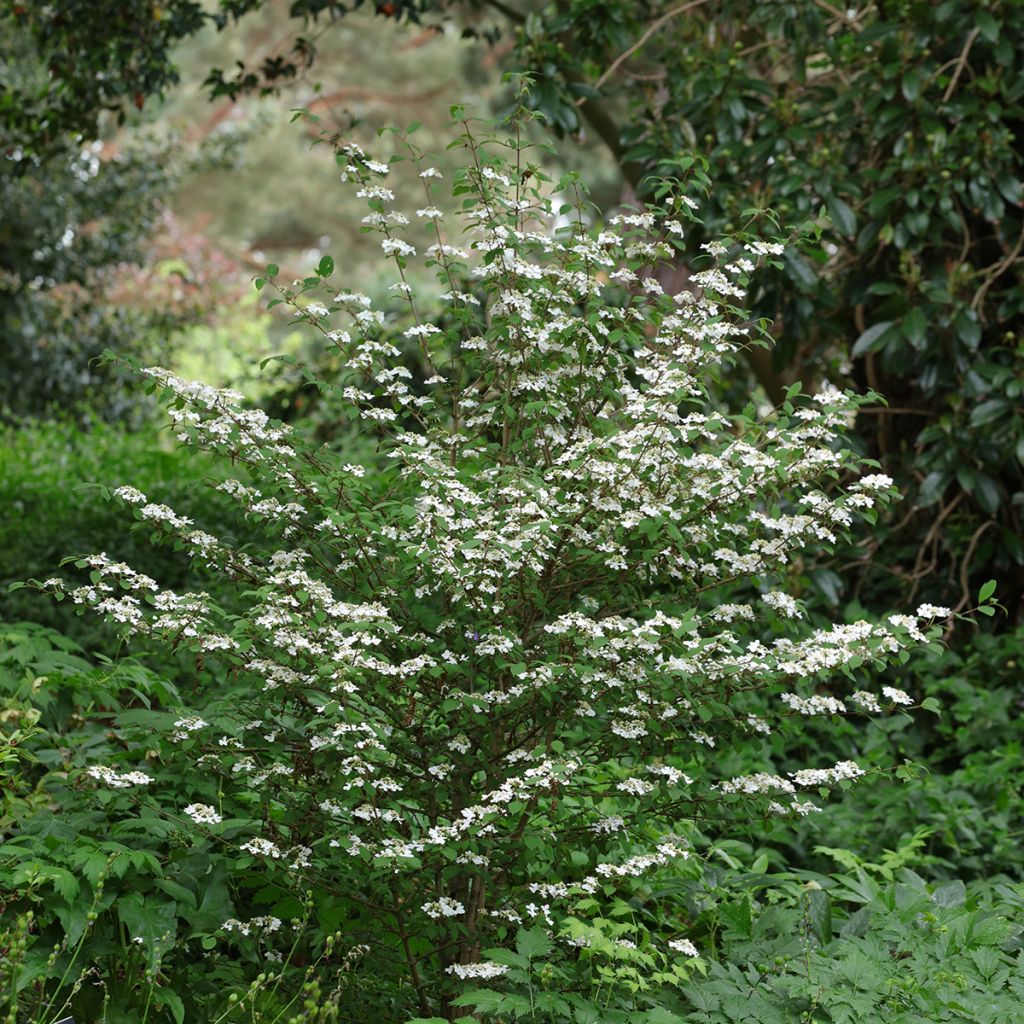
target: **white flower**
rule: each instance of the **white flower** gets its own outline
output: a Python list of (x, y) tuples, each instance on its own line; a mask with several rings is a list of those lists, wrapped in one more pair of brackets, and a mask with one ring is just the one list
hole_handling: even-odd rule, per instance
[(509, 966), (490, 962), (483, 962), (471, 964), (455, 964), (446, 968), (446, 972), (455, 975), (461, 979), (475, 979), (486, 980), (500, 977), (509, 971)]
[(101, 765), (94, 765), (87, 768), (87, 773), (92, 777), (104, 783), (112, 788), (129, 788), (133, 786), (141, 786), (150, 784), (154, 779), (140, 771), (132, 771), (124, 773), (119, 773), (107, 766)]
[(882, 693), (888, 700), (894, 704), (912, 706), (914, 703), (913, 699), (903, 690), (889, 686), (882, 686)]
[(779, 612), (783, 617), (792, 618), (798, 618), (803, 615), (795, 599), (789, 595), (781, 592), (771, 592), (762, 596), (761, 600), (770, 607)]
[(879, 491), (886, 490), (893, 487), (894, 482), (892, 478), (884, 474), (870, 474), (862, 477), (853, 485), (867, 491)]
[(279, 859), (284, 855), (279, 847), (274, 843), (261, 837), (256, 837), (241, 845), (240, 849), (256, 856), (270, 857), (272, 859)]
[(465, 906), (459, 901), (446, 897), (442, 897), (438, 900), (424, 903), (421, 908), (430, 918), (437, 919), (444, 917), (456, 917), (465, 914)]
[(387, 238), (381, 241), (381, 247), (385, 254), (390, 256), (396, 254), (403, 256), (408, 256), (415, 255), (416, 251), (413, 246), (399, 239)]
[(668, 941), (668, 946), (675, 951), (692, 958), (701, 956), (699, 952), (693, 943), (687, 939), (677, 939)]
[(113, 491), (114, 495), (131, 504), (145, 504), (148, 500), (142, 492), (131, 486), (122, 486)]
[(857, 691), (852, 695), (851, 700), (865, 711), (868, 712), (877, 713), (881, 711), (881, 706), (876, 696), (869, 692), (865, 691)]
[(203, 824), (216, 824), (223, 821), (222, 816), (210, 805), (197, 803), (193, 803), (184, 807), (184, 813), (193, 819), (196, 823)]

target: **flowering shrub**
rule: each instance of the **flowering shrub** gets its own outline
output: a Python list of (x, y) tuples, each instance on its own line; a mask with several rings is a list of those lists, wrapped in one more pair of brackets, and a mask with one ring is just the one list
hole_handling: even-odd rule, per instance
[[(367, 297), (326, 288), (334, 261), (289, 287), (271, 266), (259, 282), (342, 353), (345, 378), (317, 383), (335, 394), (377, 456), (351, 464), (226, 392), (183, 380), (157, 367), (142, 372), (166, 400), (180, 441), (246, 466), (247, 479), (218, 485), (270, 539), (264, 549), (235, 547), (127, 484), (114, 492), (146, 527), (181, 546), (216, 578), (236, 583), (245, 610), (224, 610), (203, 592), (178, 593), (102, 554), (79, 560), (91, 582), (45, 586), (117, 622), (126, 633), (219, 659), (246, 688), (179, 713), (167, 730), (185, 772), (216, 782), (216, 804), (182, 795), (180, 815), (194, 830), (220, 835), (243, 865), (257, 864), (268, 885), (303, 896), (311, 887), (346, 900), (341, 927), (354, 971), (393, 978), (400, 1013), (454, 1015), (454, 1004), (518, 1013), (535, 1005), (564, 1016), (595, 998), (639, 1011), (705, 967), (698, 935), (666, 934), (650, 943), (628, 919), (628, 898), (655, 873), (696, 873), (692, 844), (699, 831), (721, 836), (755, 817), (810, 815), (828, 793), (880, 768), (847, 760), (781, 771), (723, 772), (733, 755), (810, 716), (883, 713), (912, 699), (873, 682), (874, 671), (928, 639), (929, 622), (945, 609), (808, 630), (786, 585), (788, 568), (805, 548), (826, 546), (894, 493), (888, 478), (863, 469), (840, 437), (860, 399), (827, 386), (761, 417), (716, 409), (708, 388), (740, 349), (761, 339), (738, 305), (755, 267), (782, 252), (777, 242), (732, 237), (710, 246), (681, 294), (665, 294), (655, 271), (679, 247), (698, 206), (675, 181), (663, 184), (659, 206), (590, 225), (579, 185), (571, 176), (553, 187), (517, 136), (482, 135), (461, 119), (468, 164), (453, 183), (463, 211), (450, 225), (432, 200), (439, 175), (407, 138), (424, 192), (415, 213), (434, 239), (424, 249), (387, 185), (388, 166), (347, 145), (338, 160), (370, 211), (366, 223), (395, 269), (396, 310), (375, 309)], [(413, 259), (437, 269), (443, 312), (428, 320), (405, 275)], [(88, 765), (93, 784), (148, 791), (146, 764)], [(558, 990), (522, 995), (513, 984), (538, 955), (561, 962)], [(224, 936), (240, 943), (257, 935), (274, 960), (279, 927), (265, 917), (224, 921)], [(418, 380), (402, 360), (399, 318), (424, 372)]]

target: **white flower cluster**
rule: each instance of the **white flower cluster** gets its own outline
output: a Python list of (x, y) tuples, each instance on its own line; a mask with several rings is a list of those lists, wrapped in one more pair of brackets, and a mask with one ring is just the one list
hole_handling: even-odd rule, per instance
[(469, 964), (453, 964), (446, 969), (448, 974), (452, 974), (463, 980), (492, 980), (506, 974), (510, 968), (506, 965), (490, 962), (481, 962)]
[(142, 786), (150, 784), (153, 780), (150, 776), (140, 771), (118, 772), (108, 766), (98, 765), (88, 766), (87, 774), (108, 786), (112, 788), (128, 788), (136, 786)]
[(221, 926), (222, 930), (229, 932), (236, 932), (247, 937), (254, 933), (271, 934), (280, 930), (282, 923), (280, 918), (273, 916), (258, 916), (245, 921), (232, 918), (225, 920)]
[(429, 917), (434, 919), (463, 916), (467, 908), (459, 901), (445, 896), (437, 900), (424, 903), (421, 909)]
[(189, 816), (192, 820), (198, 824), (216, 824), (223, 821), (223, 817), (210, 805), (198, 803), (193, 803), (188, 805), (184, 809), (184, 813)]

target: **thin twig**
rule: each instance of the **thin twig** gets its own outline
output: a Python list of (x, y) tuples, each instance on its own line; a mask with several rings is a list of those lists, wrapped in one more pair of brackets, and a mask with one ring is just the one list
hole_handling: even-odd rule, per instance
[(998, 278), (1010, 268), (1018, 259), (1024, 246), (1024, 226), (1014, 247), (987, 275), (985, 279), (974, 295), (971, 302), (971, 309), (976, 312), (980, 310), (988, 291)]
[[(710, 0), (689, 0), (691, 1), (667, 12), (659, 18), (655, 20), (633, 45), (617, 57), (603, 74), (599, 78), (592, 88), (600, 89), (608, 79), (612, 77), (621, 65), (643, 47), (652, 36), (671, 19), (710, 2)], [(582, 106), (586, 99), (581, 96), (576, 102), (577, 107)]]
[(952, 78), (947, 87), (943, 96), (943, 102), (948, 102), (953, 94), (959, 79), (967, 62), (967, 59), (971, 48), (980, 31), (979, 27), (975, 26), (968, 35), (963, 48), (957, 60), (957, 66)]
[(962, 562), (960, 572), (960, 580), (962, 591), (961, 599), (955, 610), (959, 612), (962, 608), (969, 604), (970, 600), (969, 576), (971, 565), (971, 560), (982, 536), (988, 528), (997, 525), (996, 520), (990, 518), (980, 526), (972, 536)]

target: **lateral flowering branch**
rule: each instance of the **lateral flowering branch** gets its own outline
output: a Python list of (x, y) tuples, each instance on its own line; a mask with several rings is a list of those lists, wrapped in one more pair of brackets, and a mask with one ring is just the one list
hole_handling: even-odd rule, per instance
[[(740, 307), (752, 272), (782, 252), (775, 241), (729, 238), (709, 246), (683, 292), (666, 294), (656, 268), (676, 254), (696, 213), (696, 201), (667, 187), (660, 205), (589, 225), (575, 179), (551, 183), (516, 138), (482, 135), (463, 125), (468, 164), (453, 181), (462, 211), (444, 217), (436, 197), (440, 175), (406, 139), (422, 185), (416, 222), (431, 224), (431, 246), (395, 235), (411, 223), (384, 182), (389, 169), (350, 145), (338, 153), (345, 176), (369, 203), (366, 230), (379, 233), (396, 277), (393, 303), (377, 310), (367, 296), (326, 288), (332, 267), (277, 293), (341, 355), (342, 378), (321, 382), (375, 451), (358, 466), (243, 404), (241, 397), (149, 367), (145, 379), (169, 399), (178, 440), (245, 465), (249, 478), (220, 485), (247, 518), (267, 526), (266, 550), (241, 552), (128, 485), (114, 491), (139, 520), (179, 540), (196, 561), (249, 596), (243, 613), (226, 614), (204, 594), (177, 594), (102, 555), (81, 561), (92, 582), (69, 589), (71, 600), (118, 621), (127, 633), (217, 654), (248, 682), (253, 719), (228, 707), (179, 718), (172, 740), (225, 787), (260, 793), (268, 832), (237, 839), (238, 850), (295, 879), (330, 878), (358, 893), (402, 943), (421, 1014), (463, 979), (501, 979), (502, 967), (481, 962), (481, 948), (518, 924), (537, 924), (566, 939), (583, 906), (689, 858), (687, 832), (715, 816), (800, 815), (817, 808), (807, 796), (866, 773), (855, 762), (722, 778), (712, 747), (756, 746), (771, 728), (848, 709), (880, 713), (910, 699), (892, 688), (875, 695), (864, 680), (929, 637), (929, 621), (944, 609), (808, 630), (799, 600), (786, 591), (789, 567), (807, 547), (824, 548), (894, 494), (889, 478), (863, 469), (841, 435), (861, 399), (830, 386), (763, 416), (729, 414), (710, 397), (717, 374), (761, 335)], [(444, 290), (440, 312), (428, 319), (405, 273), (414, 259), (434, 268)], [(222, 814), (194, 803), (184, 813), (215, 829)], [(125, 786), (129, 777), (99, 765), (92, 775)], [(409, 954), (411, 935), (437, 950), (430, 958)], [(697, 948), (680, 938), (673, 947), (692, 959)], [(411, 344), (423, 374), (409, 370)]]

